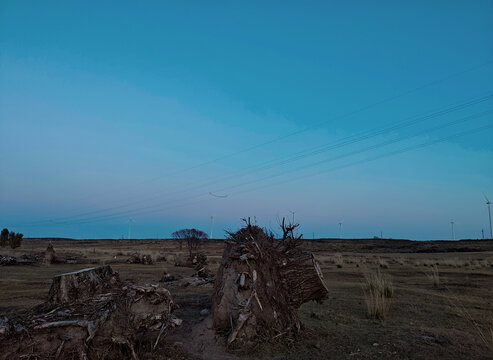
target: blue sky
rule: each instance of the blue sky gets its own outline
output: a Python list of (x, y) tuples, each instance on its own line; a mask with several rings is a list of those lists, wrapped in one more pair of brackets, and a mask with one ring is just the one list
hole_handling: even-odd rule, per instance
[[(259, 224), (276, 230), (277, 218), (294, 214), (306, 237), (338, 237), (338, 223), (343, 221), (343, 235), (349, 237), (385, 236), (394, 238), (443, 239), (451, 238), (450, 220), (455, 222), (456, 238), (475, 238), (489, 232), (484, 193), (493, 198), (493, 128), (485, 128), (493, 123), (493, 63), (493, 3), (489, 1), (418, 1), (402, 5), (392, 1), (356, 2), (344, 5), (328, 2), (145, 2), (42, 2), (0, 1), (0, 224), (29, 236), (127, 237), (130, 217), (133, 237), (167, 236), (181, 227), (197, 227), (210, 232), (210, 216), (215, 216), (214, 234), (219, 237), (241, 225), (241, 217), (255, 216)], [(387, 157), (392, 152), (417, 146), (414, 150)], [(371, 130), (377, 131), (367, 138), (357, 137)], [(447, 138), (430, 146), (418, 146)]]

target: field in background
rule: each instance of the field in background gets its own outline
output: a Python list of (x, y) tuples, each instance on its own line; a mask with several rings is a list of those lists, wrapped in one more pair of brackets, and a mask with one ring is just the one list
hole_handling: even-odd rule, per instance
[[(271, 342), (252, 350), (250, 357), (289, 359), (307, 358), (320, 359), (331, 358), (352, 359), (375, 358), (433, 358), (456, 359), (460, 358), (491, 359), (493, 355), (493, 241), (429, 242), (417, 242), (369, 239), (365, 240), (323, 240), (307, 241), (302, 245), (315, 254), (320, 263), (329, 292), (329, 299), (322, 304), (308, 303), (301, 307), (300, 314), (306, 327), (300, 338)], [(131, 279), (136, 282), (157, 283), (165, 272), (175, 275), (192, 275), (193, 269), (174, 266), (175, 260), (185, 257), (185, 247), (180, 251), (177, 243), (170, 240), (111, 240), (91, 241), (54, 240), (53, 244), (57, 254), (98, 260), (101, 264), (114, 262), (110, 265), (120, 273), (122, 279)], [(0, 266), (0, 314), (12, 315), (42, 302), (47, 295), (53, 275), (91, 266), (78, 264), (48, 265)], [(227, 354), (211, 344), (214, 340), (204, 330), (199, 312), (210, 305), (211, 287), (181, 287), (171, 284), (167, 285), (180, 307), (176, 314), (184, 319), (184, 325), (167, 336), (168, 340), (180, 343), (197, 356), (205, 358), (229, 358), (245, 354), (234, 352)], [(366, 278), (378, 271), (391, 280), (393, 294), (387, 299), (389, 306), (382, 321), (369, 318), (367, 305), (368, 295), (365, 291)], [(48, 239), (27, 239), (19, 250), (1, 249), (1, 253), (16, 256), (44, 251), (48, 244)], [(210, 269), (215, 271), (219, 265), (223, 247), (222, 241), (213, 241), (204, 246)], [(168, 261), (147, 265), (119, 263), (135, 253), (152, 255), (153, 259), (164, 255)]]

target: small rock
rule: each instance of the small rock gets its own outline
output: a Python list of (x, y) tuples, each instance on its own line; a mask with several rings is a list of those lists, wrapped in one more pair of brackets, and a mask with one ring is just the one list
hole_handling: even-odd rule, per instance
[(203, 309), (200, 311), (200, 315), (205, 317), (206, 316), (209, 314), (209, 310), (207, 309)]
[(373, 346), (379, 346), (379, 344), (377, 343), (373, 343)]

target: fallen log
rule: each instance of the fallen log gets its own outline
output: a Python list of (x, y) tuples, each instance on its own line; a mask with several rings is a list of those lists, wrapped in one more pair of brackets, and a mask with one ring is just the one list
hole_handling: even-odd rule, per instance
[(312, 253), (302, 251), (298, 246), (302, 237), (294, 237), (295, 226), (283, 226), (284, 234), (283, 239), (277, 239), (262, 229), (247, 222), (247, 226), (234, 233), (230, 233), (216, 278), (212, 300), (213, 325), (216, 330), (229, 331), (228, 343), (235, 341), (245, 344), (253, 343), (266, 336), (274, 337), (299, 331), (302, 326), (297, 310), (303, 303), (313, 300), (320, 302), (327, 297), (328, 291), (318, 264)]

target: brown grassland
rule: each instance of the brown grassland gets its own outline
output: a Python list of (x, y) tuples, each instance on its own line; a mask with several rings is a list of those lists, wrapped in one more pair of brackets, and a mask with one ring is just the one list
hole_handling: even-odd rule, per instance
[[(247, 351), (233, 347), (226, 349), (221, 345), (221, 336), (213, 333), (208, 320), (200, 316), (200, 310), (210, 307), (211, 287), (181, 287), (174, 283), (166, 285), (181, 308), (175, 314), (184, 320), (183, 325), (167, 334), (165, 339), (174, 350), (162, 358), (180, 359), (187, 358), (219, 359), (242, 358), (281, 359), (493, 359), (493, 241), (427, 242), (416, 242), (393, 240), (307, 240), (302, 246), (313, 252), (320, 263), (330, 296), (323, 304), (309, 303), (302, 306), (299, 311), (305, 327), (297, 337), (269, 339)], [(175, 275), (192, 275), (193, 269), (173, 266), (175, 261), (185, 256), (185, 249), (180, 251), (177, 243), (170, 240), (66, 240), (52, 240), (58, 254), (97, 259), (101, 264), (113, 262), (111, 266), (120, 273), (122, 279), (142, 283), (157, 283), (165, 272)], [(53, 275), (85, 268), (91, 265), (71, 264), (51, 265), (39, 264), (0, 267), (0, 315), (12, 316), (42, 302), (46, 298)], [(17, 256), (45, 251), (48, 239), (26, 239), (21, 247), (15, 250), (1, 249), (1, 253)], [(222, 241), (210, 241), (203, 248), (208, 257), (208, 266), (214, 273), (220, 264), (223, 247)], [(153, 259), (165, 255), (168, 261), (147, 265), (129, 264), (115, 261), (127, 259), (134, 252), (152, 255)]]

